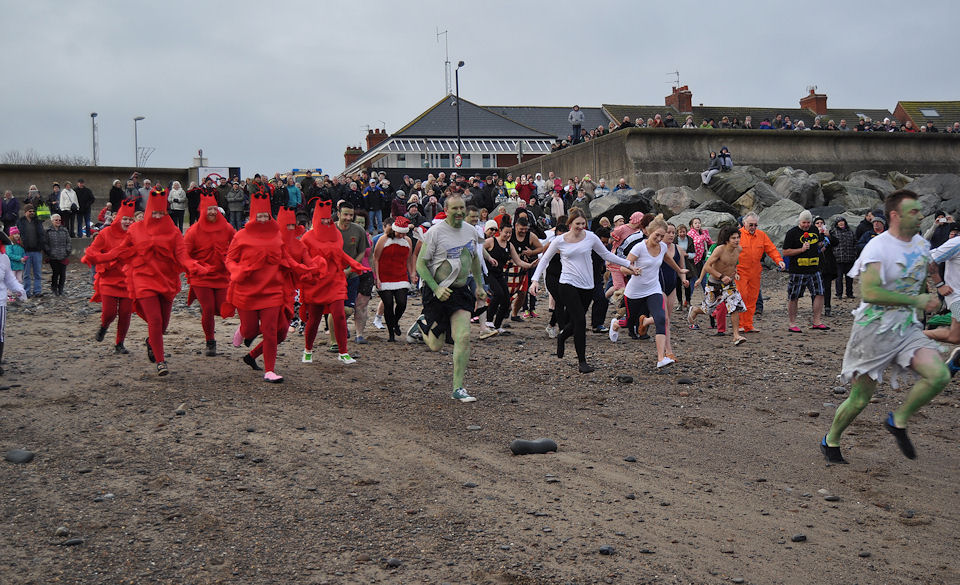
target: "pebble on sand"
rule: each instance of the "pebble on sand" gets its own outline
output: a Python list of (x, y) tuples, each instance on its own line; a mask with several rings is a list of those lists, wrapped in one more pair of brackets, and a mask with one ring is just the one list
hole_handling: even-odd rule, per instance
[(22, 464), (31, 462), (34, 457), (34, 453), (30, 451), (21, 449), (14, 449), (8, 451), (5, 456), (5, 460), (12, 463)]

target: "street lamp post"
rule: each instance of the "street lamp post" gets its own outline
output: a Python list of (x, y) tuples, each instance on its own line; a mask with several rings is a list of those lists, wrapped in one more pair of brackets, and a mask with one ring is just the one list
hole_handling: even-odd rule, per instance
[(97, 134), (96, 117), (98, 116), (97, 112), (93, 112), (90, 114), (92, 126), (92, 166), (98, 166), (97, 139)]
[(135, 168), (139, 168), (139, 157), (138, 134), (138, 122), (143, 120), (146, 118), (143, 116), (137, 116), (133, 119), (134, 121), (135, 139)]
[(456, 95), (456, 107), (457, 129), (457, 154), (461, 156), (462, 143), (460, 129), (460, 111), (459, 88), (459, 69), (465, 65), (464, 61), (459, 61), (455, 71)]

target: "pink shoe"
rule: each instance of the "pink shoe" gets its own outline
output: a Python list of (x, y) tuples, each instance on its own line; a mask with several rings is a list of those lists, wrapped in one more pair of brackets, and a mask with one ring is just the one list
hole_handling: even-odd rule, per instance
[(232, 342), (233, 346), (237, 348), (241, 347), (243, 342), (243, 338), (241, 332), (239, 325), (233, 335)]
[(279, 375), (272, 371), (267, 371), (264, 375), (264, 381), (271, 383), (282, 383), (284, 379)]

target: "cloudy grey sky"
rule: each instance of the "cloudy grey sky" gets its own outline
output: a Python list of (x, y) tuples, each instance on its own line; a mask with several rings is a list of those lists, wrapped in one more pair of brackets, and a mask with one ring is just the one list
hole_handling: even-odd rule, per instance
[(0, 152), (32, 149), (42, 154), (91, 155), (90, 112), (98, 112), (101, 165), (133, 164), (133, 117), (146, 116), (139, 126), (140, 146), (156, 147), (146, 166), (188, 166), (200, 147), (211, 166), (241, 166), (245, 175), (316, 166), (332, 172), (342, 171), (344, 147), (361, 144), (368, 125), (395, 131), (444, 96), (444, 45), (434, 32), (448, 29), (450, 60), (467, 62), (460, 75), (460, 95), (480, 105), (662, 104), (670, 88), (670, 71), (679, 70), (682, 84), (689, 84), (696, 104), (796, 107), (809, 84), (828, 94), (831, 107), (893, 108), (898, 100), (960, 100), (960, 80), (952, 63), (960, 48), (954, 29), (960, 15), (960, 2), (945, 0), (927, 2), (912, 15), (901, 1), (780, 2), (731, 0), (727, 2), (554, 1), (407, 1), (378, 0), (346, 2), (282, 0), (267, 1), (0, 0), (0, 48), (6, 76), (0, 121)]

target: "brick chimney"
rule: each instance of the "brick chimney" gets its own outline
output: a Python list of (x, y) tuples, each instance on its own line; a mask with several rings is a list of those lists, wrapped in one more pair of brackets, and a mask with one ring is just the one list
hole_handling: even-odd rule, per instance
[(817, 115), (825, 115), (827, 112), (827, 94), (816, 94), (816, 87), (814, 86), (809, 88), (809, 94), (800, 99), (800, 108), (807, 109)]
[(349, 167), (357, 161), (363, 154), (363, 149), (359, 147), (354, 147), (348, 146), (345, 151), (344, 155), (345, 167)]
[(665, 96), (665, 106), (674, 108), (679, 113), (692, 113), (692, 93), (686, 85), (679, 87), (673, 87), (671, 96)]
[(386, 140), (388, 136), (384, 129), (370, 129), (366, 137), (367, 151), (371, 150), (378, 145)]

